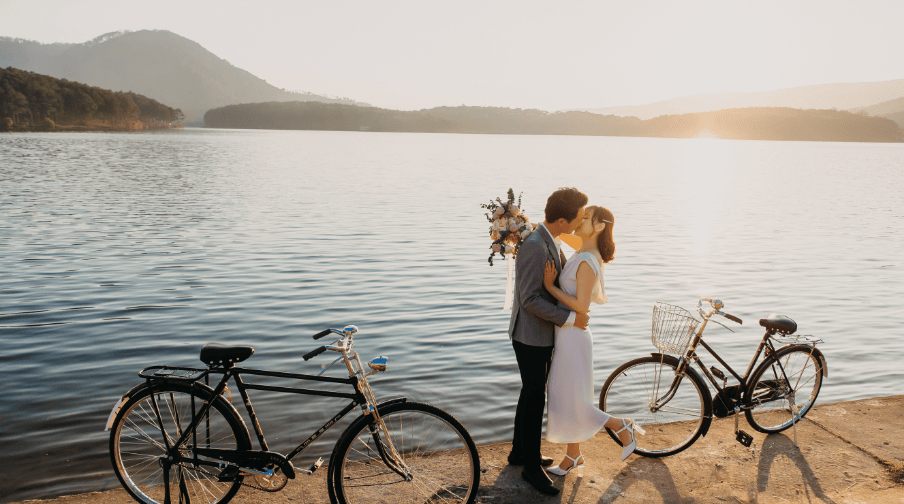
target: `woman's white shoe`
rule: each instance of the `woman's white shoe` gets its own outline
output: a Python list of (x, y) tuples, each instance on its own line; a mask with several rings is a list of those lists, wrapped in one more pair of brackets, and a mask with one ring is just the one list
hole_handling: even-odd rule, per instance
[[(561, 469), (559, 465), (553, 466), (545, 469), (549, 473), (558, 476), (563, 476), (573, 469), (580, 468), (584, 467), (584, 462), (583, 455), (579, 454), (576, 458), (569, 457), (566, 453), (565, 457), (572, 461), (572, 465), (567, 469)], [(581, 460), (580, 464), (578, 464), (578, 460)]]
[(642, 435), (646, 432), (631, 419), (622, 419), (623, 427), (616, 432), (616, 435), (626, 430), (631, 434), (631, 442), (626, 446), (624, 446), (623, 452), (621, 460), (623, 461), (634, 452), (636, 446), (636, 442), (634, 434), (635, 430)]

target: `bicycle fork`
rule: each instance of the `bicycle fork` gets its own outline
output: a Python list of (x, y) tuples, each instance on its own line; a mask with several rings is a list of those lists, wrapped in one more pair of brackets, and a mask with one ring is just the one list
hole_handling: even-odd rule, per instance
[[(372, 415), (373, 420), (368, 427), (381, 458), (387, 466), (408, 482), (412, 479), (411, 470), (396, 449), (386, 426), (378, 411), (376, 399), (363, 371), (363, 366), (357, 353), (352, 356), (357, 366), (356, 370), (350, 358), (345, 358), (346, 364), (351, 374), (356, 377), (358, 390), (364, 395), (366, 402), (362, 407), (363, 413)], [(379, 438), (381, 431), (383, 440)]]

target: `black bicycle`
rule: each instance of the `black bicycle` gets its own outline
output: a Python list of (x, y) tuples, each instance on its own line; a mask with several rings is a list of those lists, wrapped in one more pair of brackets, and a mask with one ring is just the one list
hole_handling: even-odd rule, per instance
[[(253, 347), (210, 343), (201, 348), (200, 359), (209, 367), (202, 369), (161, 366), (147, 367), (138, 374), (146, 380), (126, 393), (112, 410), (106, 429), (111, 430), (110, 451), (115, 472), (128, 493), (141, 503), (152, 504), (189, 503), (226, 504), (242, 486), (270, 492), (279, 491), (299, 473), (311, 475), (324, 463), (321, 458), (307, 468), (298, 469), (291, 462), (354, 408), (360, 408), (362, 415), (353, 421), (337, 441), (328, 464), (327, 483), (330, 501), (346, 504), (449, 502), (472, 504), (479, 487), (480, 465), (476, 446), (465, 428), (451, 414), (431, 405), (409, 402), (403, 398), (377, 403), (366, 377), (386, 370), (388, 360), (382, 356), (367, 363), (372, 371), (365, 373), (360, 357), (352, 349), (357, 328), (349, 325), (343, 329), (327, 329), (314, 336), (315, 340), (334, 333), (340, 338), (303, 356), (306, 361), (326, 351), (338, 352), (349, 372), (346, 378), (246, 369), (235, 366), (253, 354)], [(260, 390), (351, 399), (350, 403), (286, 456), (269, 450), (247, 391)], [(349, 393), (244, 383), (242, 374), (349, 385), (353, 390)], [(253, 449), (248, 429), (228, 398), (227, 382), (232, 377), (254, 429), (260, 449)], [(212, 388), (209, 377), (223, 375)]]
[[(738, 417), (743, 412), (749, 424), (756, 430), (767, 434), (780, 432), (795, 425), (813, 407), (827, 371), (825, 358), (815, 345), (823, 341), (807, 336), (793, 336), (798, 325), (786, 316), (772, 314), (758, 322), (766, 331), (744, 375), (740, 377), (702, 338), (703, 331), (713, 315), (718, 314), (741, 325), (741, 319), (721, 311), (723, 304), (719, 299), (700, 299), (696, 305), (703, 324), (683, 308), (663, 303), (654, 304), (652, 340), (660, 352), (624, 363), (607, 378), (600, 395), (599, 408), (615, 416), (633, 418), (646, 429), (646, 435), (638, 437), (635, 453), (649, 457), (663, 457), (681, 452), (707, 433), (713, 418), (734, 416), (736, 439), (745, 446), (751, 446), (752, 437), (738, 428)], [(719, 368), (705, 366), (696, 353), (701, 345), (739, 382), (728, 387), (728, 379)], [(696, 364), (717, 392), (714, 400), (704, 378), (692, 366)], [(703, 301), (710, 303), (711, 309), (703, 309)], [(609, 435), (618, 442), (617, 436), (610, 430)], [(754, 368), (761, 355), (764, 360)], [(785, 343), (777, 349), (775, 343)]]

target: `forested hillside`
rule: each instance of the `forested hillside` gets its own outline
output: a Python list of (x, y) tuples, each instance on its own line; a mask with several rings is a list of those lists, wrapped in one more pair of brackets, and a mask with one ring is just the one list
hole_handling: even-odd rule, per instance
[(50, 130), (62, 127), (69, 129), (138, 129), (172, 127), (172, 123), (183, 120), (182, 112), (142, 95), (131, 92), (116, 92), (62, 79), (11, 68), (0, 68), (0, 130)]
[(663, 116), (647, 120), (632, 117), (604, 116), (587, 112), (561, 112), (553, 113), (537, 110), (479, 107), (442, 107), (417, 111), (398, 111), (367, 107), (297, 102), (281, 103), (265, 103), (234, 105), (211, 110), (204, 115), (207, 126), (221, 128), (287, 129), (313, 130), (509, 134), (619, 136), (686, 138), (711, 137), (727, 139), (873, 142), (904, 142), (904, 132), (890, 119), (834, 110), (803, 110), (788, 108), (752, 108), (730, 109), (704, 113)]

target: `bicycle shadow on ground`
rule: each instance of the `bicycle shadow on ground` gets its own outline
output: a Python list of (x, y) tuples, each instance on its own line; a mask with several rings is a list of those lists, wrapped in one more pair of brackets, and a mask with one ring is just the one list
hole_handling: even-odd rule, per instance
[(612, 480), (609, 486), (603, 493), (598, 502), (600, 504), (608, 504), (620, 498), (631, 486), (644, 481), (650, 482), (645, 487), (651, 486), (657, 490), (663, 502), (679, 504), (691, 504), (695, 502), (694, 497), (682, 497), (675, 483), (670, 470), (664, 462), (659, 459), (642, 457), (638, 456), (624, 467)]
[(794, 443), (792, 439), (781, 433), (768, 435), (762, 442), (758, 464), (757, 477), (757, 491), (762, 493), (766, 491), (773, 465), (778, 457), (785, 457), (795, 464), (800, 471), (804, 485), (804, 496), (808, 502), (812, 502), (814, 497), (828, 504), (834, 504), (834, 501), (825, 494), (818, 479), (798, 446)]

